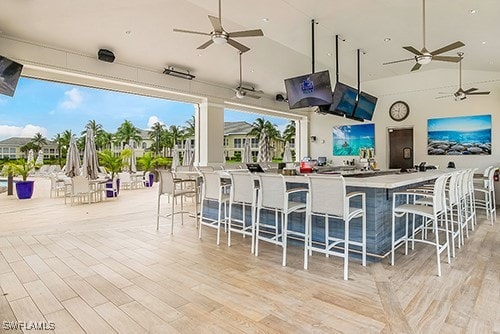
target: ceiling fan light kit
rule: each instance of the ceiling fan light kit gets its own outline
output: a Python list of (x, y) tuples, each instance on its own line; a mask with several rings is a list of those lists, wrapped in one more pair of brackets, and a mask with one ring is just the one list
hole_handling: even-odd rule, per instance
[(213, 44), (219, 45), (228, 44), (235, 48), (241, 52), (244, 53), (251, 49), (233, 39), (235, 38), (252, 37), (256, 37), (263, 36), (263, 33), (261, 29), (249, 30), (233, 32), (228, 32), (222, 27), (221, 14), (221, 0), (218, 1), (219, 5), (218, 18), (210, 15), (208, 17), (214, 30), (209, 33), (188, 30), (178, 29), (173, 29), (174, 33), (175, 32), (187, 33), (192, 34), (209, 36), (210, 38), (208, 41), (198, 47), (197, 49), (204, 49)]
[(450, 56), (439, 56), (442, 54), (461, 47), (465, 46), (464, 42), (458, 41), (450, 44), (443, 47), (430, 52), (426, 48), (425, 11), (425, 0), (422, 0), (423, 4), (422, 8), (423, 10), (423, 22), (422, 26), (423, 38), (423, 46), (421, 51), (411, 46), (402, 47), (406, 50), (414, 54), (414, 58), (405, 59), (383, 63), (386, 65), (410, 61), (414, 59), (416, 63), (411, 69), (411, 71), (415, 71), (420, 69), (422, 65), (427, 65), (433, 60), (437, 61), (452, 62), (458, 62), (462, 59), (460, 57)]

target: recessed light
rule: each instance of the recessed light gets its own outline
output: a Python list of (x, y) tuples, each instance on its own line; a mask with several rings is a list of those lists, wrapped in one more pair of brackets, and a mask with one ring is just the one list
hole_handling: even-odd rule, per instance
[(256, 71), (252, 69), (251, 68), (250, 72), (253, 73)]
[(271, 20), (268, 18), (263, 18), (262, 21), (264, 22), (268, 22)]
[(483, 46), (484, 45), (488, 43), (485, 41), (482, 42)]
[(198, 56), (201, 57), (202, 55), (202, 53), (198, 53)]
[(126, 32), (125, 30), (125, 34), (130, 35), (132, 31), (131, 30), (127, 30)]
[(330, 53), (327, 53), (327, 56), (332, 56), (332, 53), (328, 52)]
[(477, 10), (475, 9), (470, 9), (469, 13), (470, 11), (470, 14), (476, 14), (477, 12)]
[(388, 38), (384, 38), (384, 42), (388, 42), (391, 41), (391, 38), (387, 37)]

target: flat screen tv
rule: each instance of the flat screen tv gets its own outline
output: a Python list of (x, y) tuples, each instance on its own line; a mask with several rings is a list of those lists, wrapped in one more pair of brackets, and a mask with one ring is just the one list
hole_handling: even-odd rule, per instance
[(354, 88), (340, 82), (337, 82), (334, 90), (332, 94), (332, 104), (325, 106), (320, 106), (320, 111), (328, 113), (348, 117), (352, 117), (355, 109), (357, 94), (357, 89)]
[(20, 64), (5, 57), (0, 56), (0, 94), (8, 95), (9, 96), (13, 96), (21, 73), (23, 67), (24, 66)]
[(318, 72), (297, 77), (286, 79), (284, 81), (290, 109), (309, 107), (315, 106), (328, 105), (332, 103), (332, 92), (329, 71)]
[(378, 99), (375, 97), (367, 93), (362, 91), (359, 95), (355, 110), (354, 111), (353, 117), (359, 119), (368, 120), (372, 120), (376, 104)]

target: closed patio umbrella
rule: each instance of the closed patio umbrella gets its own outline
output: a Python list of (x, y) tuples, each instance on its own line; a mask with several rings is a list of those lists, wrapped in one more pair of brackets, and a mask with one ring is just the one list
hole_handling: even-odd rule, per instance
[(43, 151), (41, 148), (38, 153), (37, 158), (35, 163), (38, 167), (39, 166), (43, 165), (43, 158), (44, 156)]
[(190, 141), (186, 140), (185, 142), (183, 154), (183, 166), (193, 166), (194, 160), (194, 153), (191, 147)]
[(65, 168), (65, 172), (67, 176), (71, 177), (80, 175), (80, 159), (75, 137), (71, 137), (67, 153)]
[(267, 135), (265, 131), (263, 131), (260, 136), (259, 141), (259, 150), (257, 162), (265, 162), (270, 161), (270, 152), (269, 143)]
[(293, 162), (292, 154), (288, 140), (285, 144), (283, 158), (283, 162)]
[(28, 164), (34, 162), (34, 153), (33, 149), (30, 149), (28, 152), (27, 162)]
[(99, 170), (98, 161), (93, 131), (92, 129), (87, 129), (85, 141), (84, 153), (83, 158), (83, 176), (84, 176), (90, 179), (97, 179)]
[(132, 141), (129, 142), (129, 147), (131, 150), (131, 154), (129, 158), (130, 172), (135, 173), (137, 172), (136, 161), (136, 156), (135, 151), (133, 147)]
[(172, 162), (171, 169), (174, 170), (175, 170), (176, 167), (180, 165), (179, 157), (179, 153), (177, 145), (174, 145), (174, 147), (172, 153), (173, 159), (172, 157)]
[(242, 157), (242, 163), (252, 163), (253, 161), (253, 159), (251, 153), (250, 140), (247, 138), (245, 141), (243, 154)]

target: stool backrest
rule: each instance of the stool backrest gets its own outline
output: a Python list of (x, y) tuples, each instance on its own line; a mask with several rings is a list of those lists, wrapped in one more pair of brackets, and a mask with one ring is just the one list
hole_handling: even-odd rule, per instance
[(278, 174), (259, 174), (259, 192), (258, 199), (260, 207), (275, 208), (280, 210), (284, 210), (284, 198), (286, 189), (283, 176)]
[(437, 178), (435, 182), (433, 191), (434, 195), (433, 200), (433, 207), (434, 211), (438, 213), (442, 212), (446, 210), (445, 191), (445, 187), (448, 179), (450, 176), (450, 174), (443, 174)]
[(252, 203), (253, 199), (253, 192), (255, 187), (254, 184), (254, 179), (253, 175), (249, 173), (238, 172), (230, 174), (231, 178), (231, 191), (230, 195), (233, 202)]
[(87, 178), (81, 175), (77, 175), (79, 176), (74, 176), (72, 179), (72, 190), (74, 194), (80, 193), (84, 193), (89, 192), (90, 187), (89, 182)]
[(221, 180), (220, 175), (216, 172), (202, 172), (203, 180), (203, 198), (215, 200), (219, 200), (221, 189)]
[(159, 173), (160, 180), (159, 189), (159, 195), (164, 194), (173, 194), (174, 190), (174, 180), (172, 172), (167, 170), (160, 170)]
[(346, 206), (347, 204), (345, 200), (346, 194), (345, 179), (341, 176), (330, 176), (326, 177), (316, 176), (309, 176), (310, 207), (312, 212), (315, 213), (322, 213), (344, 218), (344, 215), (348, 209)]

